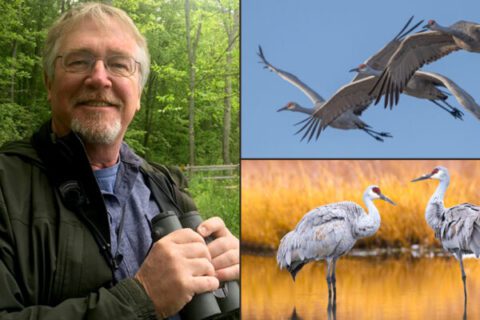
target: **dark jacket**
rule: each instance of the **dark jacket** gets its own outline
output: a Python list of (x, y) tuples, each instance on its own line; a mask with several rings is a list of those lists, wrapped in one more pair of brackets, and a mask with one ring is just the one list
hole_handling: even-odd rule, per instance
[[(55, 181), (47, 172), (48, 165), (32, 146), (32, 142), (14, 142), (6, 145), (0, 149), (0, 319), (156, 319), (153, 304), (140, 284), (135, 279), (125, 279), (113, 284), (112, 265), (100, 247), (98, 237), (74, 208), (67, 204), (55, 186)], [(173, 200), (183, 210), (190, 211), (196, 208), (188, 194), (179, 191), (174, 178), (164, 166), (151, 166), (145, 162), (142, 166), (142, 171), (153, 193), (163, 192), (163, 196)], [(87, 204), (86, 215), (90, 214), (101, 221), (107, 221), (106, 212), (98, 200), (102, 198), (94, 177), (80, 170), (72, 175), (82, 175), (82, 187), (87, 190)], [(76, 158), (71, 161), (84, 161), (85, 155), (74, 154), (62, 155)], [(105, 239), (110, 239), (107, 229), (97, 230)], [(38, 137), (42, 143), (49, 143), (46, 132)], [(88, 160), (84, 169), (89, 166)]]

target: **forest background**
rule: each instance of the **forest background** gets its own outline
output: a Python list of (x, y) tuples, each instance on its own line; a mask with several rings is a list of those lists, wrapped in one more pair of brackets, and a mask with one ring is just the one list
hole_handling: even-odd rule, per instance
[[(148, 160), (170, 165), (239, 164), (239, 2), (234, 0), (111, 0), (101, 2), (113, 5), (126, 11), (146, 38), (151, 56), (151, 72), (142, 95), (141, 109), (130, 126), (125, 139), (136, 152)], [(43, 46), (48, 29), (57, 17), (77, 3), (86, 1), (64, 0), (13, 0), (0, 2), (0, 146), (7, 141), (27, 138), (51, 115), (44, 87), (41, 59)], [(231, 224), (235, 224), (234, 233), (238, 234), (239, 214), (238, 179), (214, 184), (211, 180), (192, 181), (191, 192), (201, 200), (197, 203), (205, 216), (227, 212)], [(228, 204), (223, 197), (229, 197)]]

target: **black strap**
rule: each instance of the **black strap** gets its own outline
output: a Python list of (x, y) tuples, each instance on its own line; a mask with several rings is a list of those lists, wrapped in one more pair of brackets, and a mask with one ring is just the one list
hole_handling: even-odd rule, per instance
[(66, 208), (76, 213), (90, 231), (98, 245), (102, 254), (105, 258), (112, 271), (112, 277), (115, 263), (110, 248), (110, 232), (106, 207), (98, 185), (91, 168), (82, 142), (78, 136), (72, 132), (65, 137), (59, 138), (51, 131), (51, 122), (47, 121), (32, 137), (32, 144), (41, 159), (45, 165), (47, 175), (52, 184), (58, 192), (63, 203)]
[[(177, 185), (177, 180), (181, 183), (180, 179), (185, 179), (181, 176), (176, 179), (171, 175), (171, 171), (165, 167), (157, 164), (150, 166), (152, 164), (145, 164), (140, 167), (140, 169), (145, 178), (145, 182), (147, 186), (151, 191), (161, 211), (163, 212), (174, 211), (179, 217), (187, 212), (196, 211), (197, 207), (191, 197)], [(183, 183), (186, 184), (185, 180)]]
[(146, 177), (145, 181), (147, 186), (151, 191), (154, 199), (160, 209), (161, 213), (162, 212), (174, 211), (179, 217), (183, 212), (177, 202), (176, 196), (174, 192), (174, 183), (168, 179), (165, 175), (159, 173), (155, 174), (153, 172), (149, 172), (145, 170), (141, 170)]

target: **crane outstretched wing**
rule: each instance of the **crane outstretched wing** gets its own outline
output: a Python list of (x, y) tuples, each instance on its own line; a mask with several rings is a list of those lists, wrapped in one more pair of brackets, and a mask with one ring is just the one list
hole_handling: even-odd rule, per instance
[(337, 118), (344, 113), (350, 110), (357, 115), (359, 115), (370, 105), (374, 98), (368, 93), (375, 81), (377, 77), (369, 76), (365, 78), (348, 84), (342, 87), (326, 102), (320, 107), (308, 118), (304, 120), (305, 124), (295, 133), (297, 134), (303, 131), (305, 132), (300, 140), (304, 140), (308, 135), (308, 141), (310, 141), (316, 133), (316, 140), (319, 137), (321, 132)]
[[(422, 20), (417, 23), (412, 27), (406, 31), (405, 30), (410, 24), (414, 17), (415, 16), (411, 16), (407, 22), (403, 27), (392, 40), (390, 40), (387, 44), (374, 54), (363, 63), (376, 70), (382, 71), (384, 70), (391, 56), (393, 55), (400, 45), (402, 40), (421, 24), (424, 21)], [(358, 72), (352, 81), (356, 81), (366, 77), (367, 75)]]
[(400, 93), (402, 93), (408, 82), (415, 72), (425, 64), (435, 61), (452, 52), (460, 49), (455, 43), (452, 36), (436, 31), (430, 31), (428, 32), (416, 33), (405, 38), (401, 44), (389, 60), (386, 67), (381, 75), (371, 89), (369, 93), (376, 97), (375, 105), (381, 100), (382, 95), (385, 95), (384, 100), (384, 106), (391, 108), (398, 103)]
[(414, 76), (434, 82), (436, 85), (440, 85), (446, 87), (455, 97), (457, 101), (469, 111), (478, 119), (480, 119), (480, 107), (472, 96), (464, 90), (453, 81), (447, 77), (442, 75), (438, 73), (421, 71), (417, 71)]
[(309, 99), (315, 104), (318, 102), (324, 102), (325, 100), (316, 92), (294, 75), (286, 71), (279, 69), (275, 67), (267, 61), (263, 53), (261, 46), (259, 46), (259, 52), (257, 53), (265, 67), (278, 75), (283, 79), (287, 81), (295, 86), (308, 96)]

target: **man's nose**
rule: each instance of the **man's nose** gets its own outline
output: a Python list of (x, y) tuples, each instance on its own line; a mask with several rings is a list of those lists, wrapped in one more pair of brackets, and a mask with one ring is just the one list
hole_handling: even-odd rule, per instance
[(111, 80), (111, 76), (106, 68), (105, 64), (103, 60), (97, 60), (93, 66), (88, 78), (87, 79), (87, 84), (96, 87), (100, 88), (101, 87), (110, 87), (112, 84)]

